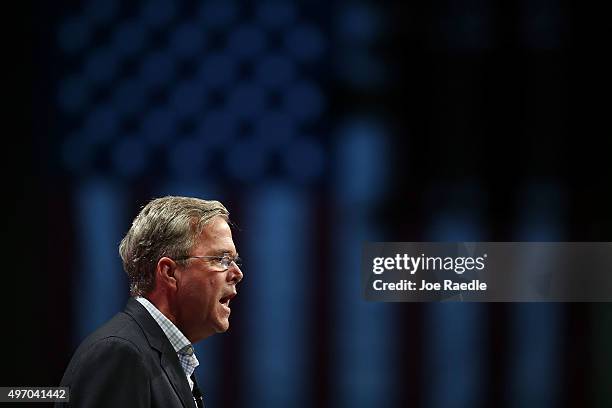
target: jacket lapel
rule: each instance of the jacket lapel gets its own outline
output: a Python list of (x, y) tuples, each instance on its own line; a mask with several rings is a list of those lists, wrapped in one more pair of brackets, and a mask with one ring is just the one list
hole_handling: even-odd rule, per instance
[(181, 367), (176, 353), (168, 341), (167, 346), (161, 356), (161, 365), (172, 385), (185, 407), (193, 408), (195, 404), (193, 398), (185, 373)]
[(128, 301), (125, 312), (134, 318), (142, 328), (152, 348), (158, 351), (160, 355), (160, 363), (171, 384), (182, 403), (185, 408), (193, 408), (195, 404), (185, 373), (180, 365), (177, 354), (166, 336), (157, 323), (145, 308), (139, 302), (131, 297)]

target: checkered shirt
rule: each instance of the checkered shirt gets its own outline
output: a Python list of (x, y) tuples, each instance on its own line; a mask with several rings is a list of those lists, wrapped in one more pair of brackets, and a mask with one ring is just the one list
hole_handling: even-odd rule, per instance
[(193, 390), (193, 382), (190, 377), (199, 363), (195, 355), (194, 349), (190, 342), (176, 326), (153, 305), (150, 301), (143, 297), (136, 297), (136, 300), (144, 306), (158, 324), (169, 340), (176, 352), (180, 363), (185, 373), (191, 390)]

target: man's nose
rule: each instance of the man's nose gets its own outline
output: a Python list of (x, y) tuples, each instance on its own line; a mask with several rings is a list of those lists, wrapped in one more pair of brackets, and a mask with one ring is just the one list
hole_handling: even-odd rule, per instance
[(231, 282), (238, 283), (243, 279), (243, 274), (239, 266), (234, 262), (233, 261), (229, 268), (231, 272)]

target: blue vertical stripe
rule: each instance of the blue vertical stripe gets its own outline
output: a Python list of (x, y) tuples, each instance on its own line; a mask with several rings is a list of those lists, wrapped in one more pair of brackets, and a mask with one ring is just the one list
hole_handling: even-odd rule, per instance
[[(361, 247), (365, 241), (378, 241), (381, 235), (374, 227), (363, 221), (366, 217), (348, 217), (338, 222), (338, 229), (334, 235), (337, 240), (333, 257), (338, 260), (338, 267), (334, 274), (334, 304), (336, 308), (332, 335), (329, 340), (332, 345), (331, 362), (333, 383), (331, 387), (331, 393), (334, 400), (333, 406), (346, 407), (377, 407), (394, 406), (397, 389), (395, 370), (399, 366), (395, 352), (400, 350), (401, 345), (397, 344), (397, 334), (393, 326), (397, 324), (392, 304), (367, 302), (363, 299), (360, 276)], [(410, 385), (402, 384), (402, 392)]]
[(74, 342), (77, 343), (120, 310), (122, 310), (129, 295), (127, 279), (122, 269), (121, 262), (118, 252), (118, 245), (127, 227), (124, 223), (125, 204), (123, 200), (124, 194), (116, 184), (96, 179), (91, 179), (79, 186), (76, 191), (77, 227), (79, 239), (77, 243), (80, 255), (77, 276), (73, 287), (75, 303), (74, 307), (76, 326)]
[(246, 367), (244, 383), (250, 388), (244, 392), (244, 405), (268, 407), (311, 407), (312, 387), (309, 383), (312, 361), (308, 338), (314, 334), (307, 329), (312, 308), (307, 301), (316, 289), (312, 270), (316, 267), (314, 254), (308, 237), (313, 236), (310, 230), (313, 220), (311, 207), (307, 195), (288, 185), (280, 184), (268, 184), (246, 195), (250, 198), (243, 224), (243, 234), (250, 245), (244, 253), (249, 265), (242, 288), (249, 293), (242, 299), (247, 301), (249, 313), (247, 328), (249, 342), (244, 342)]
[[(511, 338), (512, 358), (509, 366), (510, 374), (509, 407), (525, 407), (536, 406), (542, 408), (557, 406), (559, 401), (557, 391), (560, 384), (558, 361), (561, 357), (563, 330), (562, 323), (563, 319), (561, 306), (554, 303), (534, 303), (530, 304), (517, 304), (513, 306)], [(520, 210), (521, 218), (517, 233), (519, 241), (556, 241), (563, 240), (562, 232), (562, 221), (565, 210), (565, 197), (563, 191), (553, 182), (533, 181), (524, 189), (520, 202), (526, 205)], [(545, 266), (555, 261), (554, 257), (547, 257), (545, 252), (526, 254), (520, 273), (533, 274), (551, 270)]]
[[(486, 313), (483, 305), (476, 303), (465, 304), (459, 303), (431, 303), (427, 305), (425, 319), (425, 371), (428, 375), (424, 401), (426, 407), (437, 408), (474, 407), (483, 406), (485, 394), (482, 390), (482, 384), (486, 382), (485, 368), (487, 363), (486, 336)], [(467, 183), (455, 189), (450, 187), (445, 189), (451, 196), (443, 210), (435, 215), (427, 233), (431, 241), (477, 241), (483, 238), (483, 229), (476, 210), (483, 204), (476, 201), (481, 196), (478, 184)]]
[[(376, 122), (362, 119), (348, 122), (341, 130), (336, 150), (335, 178), (337, 178), (335, 224), (332, 252), (334, 261), (331, 278), (333, 282), (335, 307), (332, 332), (329, 340), (332, 345), (331, 364), (334, 383), (330, 385), (334, 406), (351, 407), (393, 406), (398, 386), (394, 370), (398, 365), (394, 351), (399, 350), (394, 329), (395, 322), (392, 305), (366, 302), (362, 296), (360, 273), (361, 250), (365, 242), (383, 240), (373, 216), (374, 207), (386, 189), (387, 147), (384, 131)], [(404, 390), (407, 384), (401, 384)]]
[(558, 406), (557, 392), (560, 381), (558, 376), (562, 334), (561, 311), (558, 304), (530, 303), (513, 305), (513, 313), (511, 325), (512, 340), (510, 366), (511, 371), (509, 401), (509, 407), (535, 407), (544, 408)]
[(451, 408), (483, 406), (483, 384), (487, 382), (484, 371), (486, 363), (484, 359), (487, 353), (484, 332), (486, 328), (485, 322), (486, 314), (482, 305), (475, 303), (430, 303), (427, 308), (425, 331), (426, 356), (425, 363), (427, 376), (425, 406), (433, 408)]

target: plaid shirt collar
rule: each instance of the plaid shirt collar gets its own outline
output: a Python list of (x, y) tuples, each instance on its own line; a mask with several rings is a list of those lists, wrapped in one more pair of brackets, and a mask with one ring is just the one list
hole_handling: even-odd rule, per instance
[(177, 354), (182, 367), (189, 378), (199, 363), (195, 355), (195, 351), (192, 345), (180, 330), (165, 316), (147, 299), (143, 297), (135, 297), (136, 300), (145, 307), (158, 324), (170, 342)]

